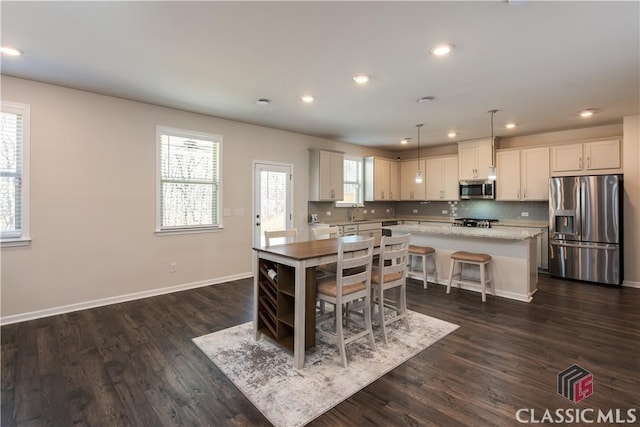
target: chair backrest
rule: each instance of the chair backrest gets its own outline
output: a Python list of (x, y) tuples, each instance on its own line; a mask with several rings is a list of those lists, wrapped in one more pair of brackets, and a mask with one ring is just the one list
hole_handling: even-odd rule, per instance
[[(406, 281), (408, 266), (408, 257), (410, 234), (405, 234), (396, 236), (384, 236), (381, 238), (379, 259), (379, 276), (383, 281), (385, 277), (396, 277), (394, 282)], [(401, 273), (400, 277), (396, 273)]]
[(366, 284), (366, 288), (363, 292), (369, 293), (371, 288), (371, 276), (373, 256), (374, 238), (371, 238), (354, 241), (346, 241), (340, 239), (338, 249), (338, 256), (336, 276), (336, 282), (337, 286), (336, 293), (338, 300), (342, 295), (342, 288), (346, 286), (362, 282)]
[(339, 238), (339, 229), (336, 225), (332, 227), (316, 227), (311, 229), (313, 234), (314, 240), (332, 238)]
[[(297, 235), (297, 229), (292, 229), (288, 230), (264, 231), (265, 239), (265, 246), (268, 247), (276, 243), (282, 243), (295, 242)], [(274, 242), (275, 239), (279, 239), (282, 241)]]

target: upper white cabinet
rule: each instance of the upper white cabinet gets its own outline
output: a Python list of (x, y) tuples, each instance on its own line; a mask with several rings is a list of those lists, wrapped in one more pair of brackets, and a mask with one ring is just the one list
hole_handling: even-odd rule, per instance
[(551, 146), (551, 171), (552, 175), (563, 175), (616, 172), (620, 172), (621, 165), (620, 148), (620, 139), (612, 139), (606, 140), (555, 146)]
[(426, 200), (459, 200), (458, 156), (449, 156), (451, 157), (432, 158), (426, 159)]
[(463, 142), (458, 143), (459, 175), (459, 180), (480, 179), (487, 179), (489, 168), (493, 162), (493, 158), (491, 138), (487, 138), (479, 140)]
[(365, 201), (373, 201), (398, 200), (399, 196), (399, 167), (395, 160), (373, 157), (368, 157), (364, 159), (364, 183), (365, 189), (364, 193)]
[[(416, 172), (418, 169), (418, 160), (408, 160), (400, 163), (400, 200), (426, 200), (426, 179), (423, 179), (423, 182), (419, 184), (415, 182)], [(420, 159), (420, 169), (422, 172), (424, 178), (426, 170), (426, 163), (424, 159)]]
[(548, 200), (549, 164), (549, 147), (538, 147), (529, 149), (497, 151), (496, 156), (497, 177), (496, 186), (496, 200), (506, 201), (511, 200)]
[(398, 161), (391, 160), (389, 164), (389, 183), (390, 200), (400, 200), (400, 165)]
[(344, 199), (344, 187), (343, 176), (344, 170), (343, 161), (344, 157), (343, 153), (315, 149), (310, 151), (310, 178), (309, 201), (338, 201)]

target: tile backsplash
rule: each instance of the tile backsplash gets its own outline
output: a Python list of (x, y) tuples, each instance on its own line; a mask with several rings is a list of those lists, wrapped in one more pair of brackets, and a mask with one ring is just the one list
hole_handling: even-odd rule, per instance
[(425, 202), (367, 202), (364, 207), (354, 208), (336, 208), (333, 202), (308, 202), (308, 209), (309, 218), (312, 213), (317, 213), (319, 222), (349, 222), (352, 214), (356, 220), (369, 219), (381, 219), (416, 216), (442, 217), (443, 219), (458, 218), (493, 218), (505, 221), (548, 221), (548, 202), (544, 201), (534, 202), (506, 202), (487, 200), (472, 200), (468, 201), (446, 202), (435, 201)]

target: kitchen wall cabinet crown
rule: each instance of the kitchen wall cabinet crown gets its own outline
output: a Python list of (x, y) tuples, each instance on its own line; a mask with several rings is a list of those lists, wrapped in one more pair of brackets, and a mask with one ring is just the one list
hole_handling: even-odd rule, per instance
[(458, 156), (447, 156), (449, 157), (430, 158), (426, 158), (426, 200), (445, 200), (450, 201), (455, 200), (459, 200), (459, 195)]
[(340, 152), (336, 152), (324, 150), (312, 149), (309, 152), (310, 163), (309, 170), (310, 176), (309, 181), (310, 185), (309, 192), (309, 201), (338, 201), (344, 199), (344, 182), (343, 178), (344, 172), (344, 154)]
[(459, 175), (459, 180), (480, 179), (487, 179), (489, 168), (493, 163), (493, 151), (491, 138), (486, 138), (477, 140), (461, 142), (458, 143)]
[(526, 149), (496, 151), (497, 178), (496, 187), (496, 200), (506, 201), (511, 200), (521, 201), (530, 200), (548, 200), (548, 184), (550, 175), (549, 160), (549, 147), (538, 147)]
[(616, 173), (621, 173), (620, 139), (610, 139), (555, 146), (551, 146), (551, 172), (553, 176)]
[(394, 160), (375, 157), (368, 157), (364, 159), (364, 195), (365, 201), (381, 201), (398, 200), (400, 196), (399, 193), (399, 170), (398, 163)]
[[(419, 200), (417, 201), (426, 200), (426, 179), (423, 179), (423, 182), (419, 184), (415, 182), (416, 172), (418, 169), (418, 159), (414, 160), (408, 160), (400, 162), (400, 196), (401, 200)], [(420, 161), (420, 169), (423, 174), (423, 178), (426, 174), (426, 161), (422, 158)]]

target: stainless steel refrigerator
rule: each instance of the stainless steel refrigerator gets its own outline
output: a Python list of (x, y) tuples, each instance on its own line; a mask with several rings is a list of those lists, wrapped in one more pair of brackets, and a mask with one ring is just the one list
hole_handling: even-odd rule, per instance
[(622, 217), (623, 175), (600, 175), (598, 176), (554, 177), (550, 179), (549, 217), (550, 225), (549, 271), (552, 276), (607, 284), (620, 285), (623, 279), (623, 222)]

